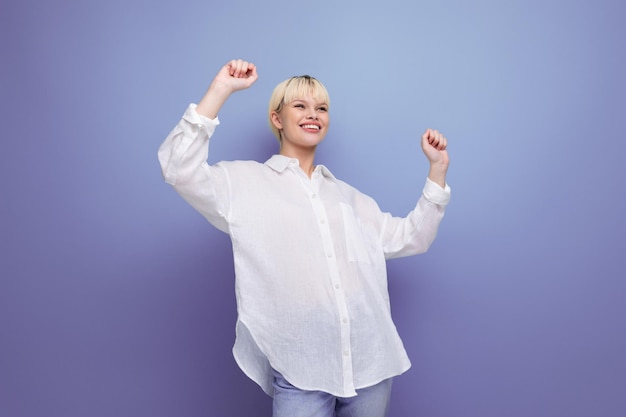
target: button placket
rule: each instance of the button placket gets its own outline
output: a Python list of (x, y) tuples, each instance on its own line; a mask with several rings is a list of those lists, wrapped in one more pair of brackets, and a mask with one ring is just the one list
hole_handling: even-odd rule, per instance
[(306, 184), (309, 194), (311, 206), (318, 222), (318, 226), (326, 255), (331, 284), (334, 289), (334, 296), (337, 309), (337, 313), (341, 338), (341, 356), (344, 386), (344, 391), (349, 392), (354, 390), (353, 374), (351, 353), (350, 332), (350, 322), (345, 294), (342, 288), (337, 260), (335, 256), (334, 246), (325, 207), (319, 196), (319, 189), (317, 189), (319, 182), (314, 180)]

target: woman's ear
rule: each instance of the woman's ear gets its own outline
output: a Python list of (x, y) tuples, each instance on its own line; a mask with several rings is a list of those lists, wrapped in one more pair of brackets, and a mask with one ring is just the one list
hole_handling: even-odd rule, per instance
[(282, 125), (280, 117), (280, 115), (275, 111), (274, 110), (271, 114), (271, 120), (273, 125), (278, 129), (282, 129)]

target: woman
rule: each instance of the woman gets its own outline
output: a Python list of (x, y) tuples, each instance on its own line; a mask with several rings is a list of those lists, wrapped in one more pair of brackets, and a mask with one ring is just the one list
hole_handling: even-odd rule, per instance
[(335, 416), (383, 417), (387, 414), (392, 378), (409, 369), (410, 363), (391, 318), (388, 294), (385, 259), (424, 253), (433, 241), (451, 193), (445, 181), (449, 163), (446, 138), (438, 131), (429, 129), (422, 135), (421, 146), (430, 164), (428, 179), (415, 208), (403, 219), (381, 211), (375, 201), (334, 176), (327, 168), (314, 162), (316, 150), (328, 131), (330, 101), (325, 87), (315, 78), (307, 76), (293, 77), (279, 84), (272, 94), (268, 115), (271, 128), (279, 140), (280, 151), (263, 164), (252, 161), (221, 162), (212, 166), (207, 164), (209, 141), (219, 123), (217, 113), (231, 94), (250, 87), (258, 78), (255, 64), (235, 59), (222, 67), (197, 106), (192, 104), (158, 150), (165, 180), (217, 228), (229, 234), (233, 245), (238, 315), (234, 356), (241, 369), (273, 397), (274, 417)]

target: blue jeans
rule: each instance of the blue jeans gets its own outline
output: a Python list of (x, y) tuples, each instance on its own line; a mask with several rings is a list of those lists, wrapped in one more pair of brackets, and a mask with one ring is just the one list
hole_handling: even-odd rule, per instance
[(383, 381), (373, 386), (357, 390), (357, 396), (346, 398), (339, 397), (320, 391), (307, 391), (298, 389), (285, 380), (280, 373), (274, 370), (274, 380), (273, 417), (387, 417), (392, 383), (392, 378)]

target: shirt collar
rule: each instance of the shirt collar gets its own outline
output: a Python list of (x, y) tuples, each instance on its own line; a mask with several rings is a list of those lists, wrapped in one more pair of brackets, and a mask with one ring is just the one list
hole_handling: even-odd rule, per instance
[[(292, 164), (296, 167), (299, 167), (299, 163), (298, 159), (285, 156), (284, 155), (276, 154), (266, 161), (265, 164), (277, 172), (282, 173), (288, 167)], [(319, 170), (323, 176), (334, 180), (336, 179), (329, 169), (322, 165), (317, 165), (315, 170)]]

